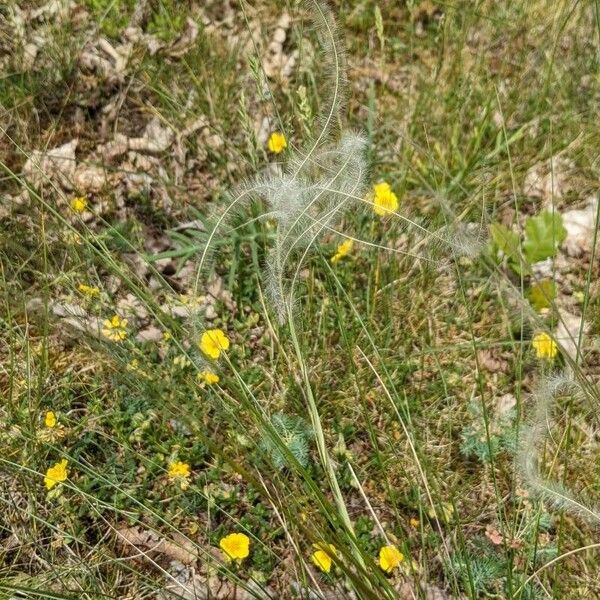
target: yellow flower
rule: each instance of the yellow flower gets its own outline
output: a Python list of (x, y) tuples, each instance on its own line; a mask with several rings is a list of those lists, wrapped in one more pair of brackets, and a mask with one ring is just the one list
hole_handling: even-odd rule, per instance
[(54, 428), (55, 427), (57, 423), (57, 419), (55, 413), (52, 411), (47, 411), (45, 415), (44, 423), (46, 427), (50, 428)]
[(537, 358), (554, 358), (558, 351), (558, 347), (555, 341), (545, 332), (539, 332), (533, 337), (532, 344), (536, 352)]
[(71, 209), (80, 214), (86, 210), (88, 204), (86, 197), (75, 197), (71, 202)]
[(373, 190), (373, 209), (376, 214), (380, 216), (395, 212), (398, 208), (399, 205), (397, 196), (392, 190), (390, 185), (385, 182), (380, 182), (382, 183), (375, 184)]
[(220, 379), (218, 375), (209, 371), (203, 371), (197, 374), (199, 379), (209, 385), (212, 385), (218, 383)]
[(189, 479), (191, 475), (191, 469), (189, 464), (179, 461), (171, 462), (168, 467), (168, 474), (169, 480), (173, 483), (178, 483), (181, 490), (186, 490), (189, 486)]
[(326, 573), (330, 572), (332, 564), (332, 556), (337, 556), (337, 551), (334, 545), (319, 543), (313, 545), (315, 550), (311, 558), (314, 564)]
[(273, 132), (270, 136), (268, 140), (268, 147), (269, 151), (275, 154), (279, 154), (280, 153), (287, 148), (287, 142), (286, 138), (284, 134), (280, 132)]
[(94, 297), (98, 295), (99, 295), (100, 291), (98, 287), (94, 287), (86, 285), (87, 284), (80, 283), (78, 286), (78, 290), (83, 294), (90, 297)]
[(332, 264), (336, 264), (341, 259), (349, 254), (353, 248), (353, 240), (348, 239), (338, 245), (336, 252), (330, 259)]
[(103, 326), (102, 335), (115, 342), (122, 342), (127, 336), (126, 327), (128, 323), (127, 319), (122, 319), (120, 316), (116, 315), (109, 320), (105, 320)]
[(60, 482), (66, 481), (68, 475), (67, 471), (67, 467), (68, 463), (67, 459), (63, 459), (58, 463), (48, 469), (44, 481), (47, 489), (50, 490), (51, 489)]
[(230, 343), (224, 332), (220, 329), (211, 329), (203, 333), (199, 344), (200, 348), (204, 354), (213, 359), (218, 359), (222, 351), (228, 350)]
[(228, 559), (233, 560), (242, 560), (249, 556), (249, 551), (250, 541), (249, 537), (242, 533), (232, 533), (222, 538), (219, 543), (220, 548)]
[(181, 461), (178, 461), (169, 463), (168, 472), (168, 476), (173, 480), (182, 478), (186, 479), (190, 477), (191, 473), (190, 465)]
[(379, 554), (379, 567), (385, 572), (389, 574), (404, 560), (404, 556), (395, 545), (386, 545), (381, 548)]

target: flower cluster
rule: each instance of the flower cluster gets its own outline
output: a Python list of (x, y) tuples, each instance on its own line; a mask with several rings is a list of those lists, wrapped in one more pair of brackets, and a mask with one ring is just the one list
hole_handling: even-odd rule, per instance
[(220, 376), (210, 371), (205, 370), (197, 374), (198, 379), (202, 382), (206, 383), (208, 385), (214, 385), (220, 381)]
[(83, 213), (87, 209), (88, 203), (86, 197), (75, 197), (71, 202), (71, 207), (73, 211), (79, 214)]
[(126, 339), (127, 335), (127, 331), (126, 328), (128, 323), (127, 319), (122, 319), (119, 315), (115, 315), (110, 319), (105, 320), (103, 326), (102, 335), (114, 342), (120, 342)]
[(98, 287), (89, 286), (85, 284), (81, 283), (78, 286), (78, 290), (84, 295), (91, 298), (99, 295), (100, 291)]
[(51, 410), (46, 412), (44, 419), (44, 423), (47, 428), (52, 428), (56, 427), (57, 423), (57, 419), (55, 413)]
[(170, 462), (168, 469), (168, 476), (170, 481), (179, 485), (182, 490), (189, 488), (189, 480), (191, 476), (191, 469), (189, 464), (181, 461)]

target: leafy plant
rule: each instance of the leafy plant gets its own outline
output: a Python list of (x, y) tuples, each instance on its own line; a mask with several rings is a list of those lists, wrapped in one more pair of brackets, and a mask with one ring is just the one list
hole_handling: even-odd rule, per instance
[(468, 410), (472, 422), (464, 428), (462, 432), (463, 441), (461, 451), (467, 457), (474, 456), (483, 462), (491, 462), (501, 450), (514, 450), (515, 438), (513, 427), (515, 412), (514, 407), (495, 415), (493, 420), (488, 423), (487, 432), (484, 412), (480, 400), (474, 399), (468, 404)]
[(560, 213), (553, 211), (543, 211), (538, 215), (529, 217), (525, 223), (524, 230), (525, 236), (521, 246), (519, 235), (504, 225), (499, 223), (490, 224), (490, 232), (494, 245), (507, 259), (509, 267), (518, 274), (530, 274), (532, 264), (555, 256), (561, 243), (566, 237), (567, 232), (564, 227)]
[(557, 288), (555, 282), (550, 279), (544, 279), (532, 285), (528, 291), (527, 296), (533, 308), (538, 312), (544, 309), (551, 307), (552, 301), (556, 298), (557, 292)]
[[(271, 418), (271, 424), (277, 433), (281, 441), (298, 462), (305, 468), (309, 462), (309, 443), (313, 436), (313, 431), (305, 420), (298, 416), (286, 414), (282, 412), (277, 412)], [(277, 468), (282, 469), (288, 465), (289, 461), (284, 452), (269, 436), (265, 436), (261, 443), (262, 449), (268, 452), (273, 463)]]

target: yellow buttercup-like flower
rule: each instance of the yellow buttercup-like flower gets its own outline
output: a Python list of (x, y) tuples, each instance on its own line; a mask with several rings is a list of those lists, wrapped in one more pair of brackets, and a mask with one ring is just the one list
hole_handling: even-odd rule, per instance
[(72, 210), (80, 214), (86, 210), (88, 204), (86, 197), (75, 197), (71, 202), (71, 206)]
[(169, 480), (173, 483), (178, 483), (182, 490), (186, 490), (189, 486), (189, 481), (191, 474), (191, 469), (189, 464), (181, 461), (177, 461), (175, 462), (171, 462), (168, 467), (168, 474)]
[(128, 323), (127, 319), (122, 319), (120, 316), (116, 315), (110, 319), (104, 321), (102, 332), (102, 335), (115, 342), (122, 342), (127, 336), (127, 332), (126, 328)]
[(536, 352), (537, 358), (553, 358), (557, 355), (558, 347), (555, 341), (551, 337), (551, 336), (544, 332), (539, 332), (533, 337), (532, 344)]
[(227, 351), (230, 345), (229, 340), (221, 329), (211, 329), (202, 334), (199, 344), (201, 350), (204, 354), (213, 359), (218, 359), (222, 351)]
[(376, 214), (382, 216), (395, 212), (398, 208), (399, 204), (397, 196), (392, 190), (390, 185), (385, 182), (380, 182), (382, 183), (375, 184), (373, 190), (373, 209)]
[(280, 132), (273, 132), (270, 136), (267, 143), (269, 151), (275, 154), (279, 154), (280, 153), (287, 148), (287, 142), (286, 138), (284, 134)]
[(386, 545), (381, 548), (379, 554), (379, 567), (385, 572), (389, 574), (404, 560), (404, 556), (395, 545)]
[(57, 424), (57, 420), (56, 416), (54, 412), (50, 410), (46, 412), (45, 416), (44, 421), (45, 426), (49, 428), (54, 428)]
[(198, 379), (204, 382), (209, 385), (212, 385), (218, 383), (220, 379), (218, 375), (209, 371), (203, 371), (198, 374)]
[(68, 461), (67, 459), (63, 459), (47, 470), (44, 482), (47, 489), (50, 490), (57, 484), (66, 480), (68, 475), (67, 469)]
[(311, 557), (313, 563), (326, 574), (330, 572), (333, 560), (332, 557), (337, 555), (337, 551), (334, 545), (330, 544), (319, 543), (313, 545), (315, 550)]
[(190, 477), (191, 473), (190, 465), (184, 462), (180, 461), (169, 463), (168, 472), (169, 477), (174, 479), (179, 478), (186, 478)]
[(220, 548), (228, 559), (233, 560), (242, 560), (249, 556), (250, 538), (242, 533), (232, 533), (222, 538), (219, 543)]
[(336, 252), (330, 259), (332, 264), (335, 264), (344, 257), (348, 255), (352, 250), (354, 245), (353, 240), (348, 239), (338, 245)]

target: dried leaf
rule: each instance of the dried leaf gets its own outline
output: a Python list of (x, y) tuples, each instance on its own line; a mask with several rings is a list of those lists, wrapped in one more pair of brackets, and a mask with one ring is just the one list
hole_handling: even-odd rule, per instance
[(493, 349), (484, 349), (478, 351), (477, 355), (479, 364), (482, 368), (492, 373), (497, 372), (507, 373), (509, 369), (509, 363), (499, 353), (499, 352)]
[(124, 550), (127, 555), (136, 555), (141, 554), (153, 560), (165, 559), (169, 561), (178, 561), (183, 564), (193, 564), (198, 558), (196, 550), (193, 543), (189, 539), (182, 535), (177, 533), (173, 534), (173, 540), (168, 540), (162, 537), (156, 532), (142, 529), (137, 527), (122, 527), (117, 530), (117, 541), (119, 546)]

